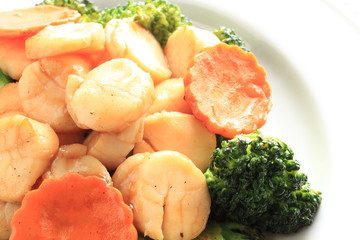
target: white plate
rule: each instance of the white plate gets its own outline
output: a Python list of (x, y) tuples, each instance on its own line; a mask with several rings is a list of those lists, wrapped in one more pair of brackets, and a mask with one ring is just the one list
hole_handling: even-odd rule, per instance
[(357, 175), (360, 164), (360, 157), (357, 153), (360, 117), (359, 102), (360, 78), (359, 74), (360, 38), (358, 29), (326, 2), (316, 1), (231, 1), (227, 0), (215, 1), (198, 0), (194, 1), (179, 0), (175, 1), (181, 5), (184, 13), (192, 19), (213, 28), (222, 25), (234, 28), (250, 46), (261, 64), (266, 68), (269, 81), (273, 89), (273, 109), (263, 130), (263, 134), (281, 138), (293, 148), (297, 158), (302, 164), (302, 170), (307, 173), (312, 187), (323, 192), (323, 201), (314, 223), (296, 234), (286, 235), (267, 236), (267, 239), (311, 240), (328, 239), (351, 239), (358, 235), (357, 229), (360, 200), (357, 191), (359, 182)]
[[(359, 183), (357, 176), (360, 161), (358, 140), (360, 133), (358, 125), (360, 121), (359, 101), (360, 81), (359, 73), (360, 39), (359, 28), (338, 12), (334, 6), (325, 1), (293, 1), (197, 0), (173, 0), (172, 2), (179, 4), (184, 14), (198, 24), (211, 29), (224, 25), (235, 29), (243, 38), (257, 57), (260, 64), (266, 68), (269, 81), (273, 90), (272, 100), (274, 105), (263, 131), (265, 135), (278, 137), (288, 143), (294, 150), (297, 158), (302, 164), (302, 170), (308, 175), (312, 188), (323, 191), (323, 201), (314, 223), (296, 234), (281, 236), (267, 236), (268, 240), (283, 239), (295, 240), (344, 239), (354, 239), (358, 234), (357, 230), (360, 200), (357, 191)], [(30, 6), (39, 1), (29, 0), (18, 0), (9, 2), (3, 10)], [(98, 7), (106, 7), (124, 3), (127, 1), (97, 0)]]

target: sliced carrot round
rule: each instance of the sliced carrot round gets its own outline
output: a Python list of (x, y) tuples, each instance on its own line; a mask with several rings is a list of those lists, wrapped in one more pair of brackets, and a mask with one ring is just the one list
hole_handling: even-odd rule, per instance
[(69, 22), (74, 22), (80, 19), (81, 15), (78, 11), (64, 7), (60, 7), (51, 5), (40, 5), (24, 9), (20, 9), (4, 12), (0, 12), (0, 37), (11, 37), (25, 35), (32, 35), (49, 25), (57, 25)]
[(267, 115), (270, 110), (272, 105), (269, 98), (271, 94), (271, 89), (269, 84), (266, 80), (266, 74), (264, 68), (257, 63), (256, 57), (252, 53), (243, 51), (240, 47), (233, 45), (228, 45), (223, 42), (214, 46), (206, 48), (204, 51), (195, 56), (193, 63), (184, 79), (185, 89), (185, 98), (190, 106), (195, 117), (202, 121), (209, 130), (213, 132), (229, 138), (232, 138), (239, 134), (245, 134), (253, 132), (264, 125), (266, 121)]
[(30, 240), (61, 239), (73, 240), (84, 239), (98, 240), (107, 239), (121, 239), (134, 240), (138, 238), (137, 232), (133, 224), (133, 217), (132, 210), (123, 201), (121, 193), (113, 187), (107, 185), (103, 179), (95, 176), (89, 176), (85, 177), (75, 173), (70, 173), (59, 179), (48, 179), (43, 182), (38, 189), (31, 191), (24, 197), (21, 208), (15, 212), (11, 222), (12, 233), (10, 239), (13, 240), (21, 240), (25, 239)]

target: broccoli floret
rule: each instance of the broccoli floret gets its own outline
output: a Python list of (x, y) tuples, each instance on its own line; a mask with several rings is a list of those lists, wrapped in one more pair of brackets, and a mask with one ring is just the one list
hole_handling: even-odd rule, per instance
[(64, 7), (67, 7), (71, 9), (77, 10), (82, 16), (79, 22), (98, 22), (101, 16), (101, 10), (96, 7), (91, 1), (87, 0), (42, 0), (44, 1), (38, 4), (39, 5), (52, 5)]
[(261, 218), (257, 224), (259, 228), (276, 233), (287, 233), (296, 232), (300, 226), (306, 226), (311, 224), (316, 213), (320, 205), (321, 201), (321, 193), (317, 191), (311, 189), (309, 184), (307, 183), (299, 190), (293, 192), (286, 201), (282, 201), (273, 205)]
[(229, 222), (221, 222), (209, 221), (204, 231), (196, 238), (193, 240), (263, 240), (264, 236), (262, 235), (261, 231), (255, 228), (237, 223)]
[(234, 221), (242, 224), (255, 226), (267, 231), (278, 233), (287, 233), (294, 232), (304, 226), (311, 224), (320, 205), (321, 199), (321, 193), (309, 189), (307, 176), (299, 171), (301, 166), (298, 161), (294, 159), (294, 153), (288, 145), (276, 138), (264, 138), (259, 132), (247, 135), (240, 135), (232, 139), (222, 141), (221, 146), (214, 151), (209, 169), (205, 173), (212, 201), (211, 214), (212, 218), (223, 221)]
[(186, 25), (191, 25), (191, 21), (182, 14), (179, 6), (171, 3), (165, 0), (147, 0), (144, 2), (129, 1), (125, 6), (119, 6), (109, 9), (104, 10), (100, 21), (103, 25), (110, 20), (116, 18), (132, 18), (137, 23), (141, 25), (151, 32), (160, 43), (164, 47), (171, 33), (175, 31), (179, 26)]
[(220, 41), (226, 43), (230, 45), (236, 45), (240, 47), (245, 51), (249, 52), (249, 50), (246, 46), (245, 42), (238, 36), (234, 30), (227, 27), (222, 26), (212, 31), (218, 37)]
[(4, 72), (0, 69), (0, 88), (9, 83), (13, 81), (13, 80), (8, 74)]

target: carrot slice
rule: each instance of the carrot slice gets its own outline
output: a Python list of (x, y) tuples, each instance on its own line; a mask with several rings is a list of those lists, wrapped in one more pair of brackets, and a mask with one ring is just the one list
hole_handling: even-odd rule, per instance
[(81, 15), (78, 11), (64, 7), (60, 7), (51, 5), (40, 5), (24, 9), (20, 9), (4, 12), (0, 12), (0, 37), (11, 37), (25, 35), (32, 35), (49, 25), (57, 25), (69, 22), (74, 22), (80, 19)]
[(243, 51), (240, 47), (221, 43), (214, 46), (206, 48), (204, 51), (195, 56), (194, 60), (184, 79), (185, 89), (185, 98), (189, 105), (195, 117), (202, 121), (209, 130), (215, 133), (231, 138), (239, 134), (244, 134), (253, 132), (265, 124), (268, 112), (270, 111), (272, 105), (269, 98), (271, 94), (271, 89), (269, 84), (266, 80), (266, 74), (264, 68), (257, 63), (256, 57), (252, 53)]
[(89, 176), (85, 177), (75, 173), (70, 173), (59, 179), (45, 179), (38, 189), (30, 191), (24, 198), (20, 209), (16, 211), (11, 222), (12, 232), (10, 240), (32, 240), (65, 239), (70, 240), (89, 239), (93, 240), (112, 239), (121, 239), (134, 240), (138, 238), (138, 234), (133, 224), (133, 217), (132, 210), (123, 202), (123, 198), (120, 192), (112, 186), (108, 186), (104, 180), (95, 176)]

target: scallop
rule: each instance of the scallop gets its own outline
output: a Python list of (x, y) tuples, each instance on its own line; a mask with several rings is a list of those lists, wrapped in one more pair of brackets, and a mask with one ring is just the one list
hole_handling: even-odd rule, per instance
[(108, 170), (114, 170), (125, 160), (127, 156), (133, 149), (136, 143), (140, 142), (143, 136), (143, 132), (144, 118), (141, 118), (133, 124), (128, 127), (121, 132), (117, 134), (113, 133), (92, 131), (86, 139), (84, 143), (88, 148), (88, 154), (95, 157), (105, 165)]
[(192, 115), (183, 113), (162, 111), (162, 112), (147, 116), (145, 119), (144, 128), (143, 140), (135, 145), (134, 153), (147, 152), (153, 152), (165, 150), (170, 150), (179, 152), (189, 157), (200, 170), (205, 171), (208, 167), (210, 163), (212, 154), (216, 147), (216, 138), (215, 134), (210, 132), (202, 123)]
[(83, 77), (76, 75), (70, 75), (68, 80), (66, 89), (67, 95), (66, 94), (67, 108), (72, 118), (80, 128), (89, 129), (101, 132), (119, 133), (144, 116), (152, 104), (155, 98), (153, 82), (149, 74), (140, 69), (132, 60), (124, 59), (114, 59), (106, 62), (93, 69)]
[(11, 82), (0, 88), (0, 99), (6, 99), (6, 101), (0, 101), (0, 118), (17, 114), (26, 115), (22, 107), (18, 89), (18, 83), (16, 82)]
[(69, 74), (76, 74), (82, 76), (90, 70), (90, 63), (85, 59), (79, 56), (69, 54), (53, 57), (43, 58), (31, 64), (25, 69), (23, 74), (18, 83), (19, 95), (23, 109), (28, 116), (35, 120), (49, 124), (56, 132), (75, 132), (80, 130), (68, 112), (65, 97), (65, 89)]
[(22, 75), (23, 70), (33, 61), (26, 57), (25, 50), (25, 43), (26, 37), (18, 37), (16, 38), (0, 38), (0, 69), (5, 72), (9, 74), (12, 79), (19, 80)]
[(202, 29), (192, 26), (185, 25), (180, 27), (170, 35), (164, 50), (166, 56), (172, 72), (172, 77), (176, 78), (185, 76), (189, 68), (193, 61), (194, 56), (202, 51), (204, 48), (218, 44), (221, 41), (214, 34), (207, 30)]
[(113, 176), (114, 187), (118, 188), (123, 195), (124, 201), (132, 207), (134, 214), (134, 223), (138, 230), (146, 236), (160, 240), (164, 239), (179, 240), (184, 239), (189, 240), (198, 236), (205, 228), (210, 211), (210, 197), (207, 186), (205, 177), (189, 158), (182, 154), (174, 151), (161, 151), (153, 153), (142, 153), (136, 154), (128, 158), (118, 167)]
[(30, 190), (37, 180), (50, 165), (59, 147), (59, 141), (55, 132), (50, 126), (21, 115), (14, 115), (0, 119), (0, 201), (11, 202), (20, 202), (26, 193)]
[(87, 146), (80, 144), (71, 144), (69, 145), (64, 145), (60, 147), (58, 152), (48, 171), (42, 176), (45, 178), (60, 178), (66, 174), (72, 172), (78, 173), (84, 176), (88, 176), (93, 175), (98, 176), (104, 179), (108, 184), (112, 184), (111, 178), (109, 173), (103, 164), (97, 159), (87, 154)]
[(71, 23), (73, 22), (54, 26), (51, 25), (46, 27), (36, 34), (26, 40), (25, 45), (26, 56), (30, 59), (37, 59), (45, 57), (54, 56), (73, 52), (84, 53), (95, 52), (103, 50), (105, 47), (105, 39), (104, 30), (101, 24), (92, 22), (84, 23)]
[(154, 81), (155, 85), (167, 79), (172, 75), (162, 49), (159, 43), (151, 33), (143, 27), (130, 19), (113, 19), (107, 23), (105, 29), (106, 43), (106, 47), (109, 53), (112, 58), (127, 58), (137, 63), (140, 68), (149, 73)]
[(154, 102), (149, 111), (149, 115), (157, 112), (161, 112), (162, 110), (179, 112), (188, 113), (192, 113), (190, 108), (188, 104), (184, 98), (184, 83), (182, 78), (173, 78), (164, 81), (155, 86), (155, 95), (156, 97)]
[(4, 202), (0, 201), (0, 240), (8, 240), (11, 234), (11, 220), (14, 213), (19, 207), (20, 209), (20, 203), (18, 203)]

